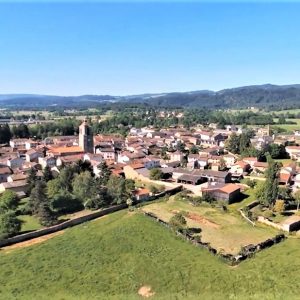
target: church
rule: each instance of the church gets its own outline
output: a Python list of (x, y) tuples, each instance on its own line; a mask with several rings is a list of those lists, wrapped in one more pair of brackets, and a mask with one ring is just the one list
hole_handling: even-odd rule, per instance
[(79, 147), (84, 150), (82, 151), (85, 153), (94, 153), (93, 132), (88, 124), (87, 120), (84, 120), (82, 124), (79, 127)]
[(79, 127), (79, 129), (78, 146), (67, 146), (57, 147), (55, 146), (49, 147), (48, 153), (52, 156), (58, 157), (63, 156), (67, 156), (88, 153), (94, 154), (94, 149), (93, 134), (91, 129), (87, 121), (85, 119)]

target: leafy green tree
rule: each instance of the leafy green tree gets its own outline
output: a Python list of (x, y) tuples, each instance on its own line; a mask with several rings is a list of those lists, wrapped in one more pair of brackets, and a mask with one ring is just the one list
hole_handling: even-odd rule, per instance
[(249, 135), (246, 133), (242, 133), (239, 137), (239, 149), (237, 153), (241, 153), (246, 150), (248, 149), (251, 144)]
[(47, 193), (48, 197), (53, 199), (56, 195), (60, 193), (64, 193), (67, 192), (64, 188), (59, 177), (56, 178), (51, 180), (47, 182)]
[(290, 200), (292, 198), (291, 194), (291, 190), (287, 187), (279, 187), (278, 192), (278, 198), (285, 200)]
[(12, 211), (16, 210), (17, 207), (19, 202), (19, 199), (16, 193), (12, 191), (8, 190), (1, 195), (0, 200), (0, 212), (3, 211), (14, 210)]
[(46, 184), (42, 181), (38, 181), (35, 186), (32, 190), (30, 196), (28, 204), (30, 210), (33, 215), (36, 215), (39, 219), (41, 225), (46, 226), (53, 225), (56, 221), (56, 216), (54, 212), (50, 209), (50, 202), (47, 196), (46, 191)]
[(29, 195), (30, 193), (35, 186), (38, 180), (37, 175), (37, 170), (35, 168), (31, 168), (28, 175), (27, 180), (28, 187), (28, 191)]
[(156, 194), (160, 191), (159, 190), (155, 185), (151, 185), (150, 184), (149, 189), (152, 194)]
[(132, 195), (131, 194), (135, 189), (135, 181), (131, 179), (125, 179), (126, 194), (127, 193), (128, 195)]
[(49, 203), (45, 202), (42, 202), (39, 206), (38, 213), (37, 211), (37, 216), (41, 225), (44, 226), (51, 226), (56, 224), (57, 222), (57, 218), (56, 216), (51, 209)]
[(8, 125), (9, 124), (4, 124), (6, 125), (0, 125), (0, 144), (5, 144), (9, 142), (12, 136), (10, 129)]
[(229, 139), (226, 140), (225, 145), (225, 146), (229, 152), (236, 154), (238, 154), (240, 149), (240, 139), (239, 137), (236, 133), (232, 133)]
[(181, 165), (181, 167), (186, 168), (187, 166), (188, 160), (186, 156), (183, 156), (180, 163)]
[(0, 240), (3, 239), (4, 239), (17, 234), (20, 232), (21, 228), (21, 222), (17, 217), (14, 211), (6, 211), (6, 212), (0, 213)]
[(183, 142), (179, 141), (178, 141), (176, 145), (176, 149), (181, 152), (185, 152), (185, 144)]
[(150, 170), (150, 179), (153, 180), (161, 180), (163, 178), (163, 174), (161, 170), (158, 168), (154, 168)]
[(106, 187), (100, 187), (98, 191), (98, 193), (96, 197), (90, 199), (85, 203), (85, 207), (88, 209), (94, 210), (109, 206), (112, 202), (112, 199), (108, 192)]
[(109, 193), (113, 200), (113, 203), (119, 204), (121, 203), (125, 203), (127, 198), (131, 195), (127, 192), (126, 187), (125, 179), (117, 176), (111, 175), (109, 180), (107, 184), (108, 193)]
[(53, 176), (50, 168), (48, 165), (44, 168), (43, 173), (43, 179), (46, 183), (47, 182), (53, 179)]
[(195, 145), (193, 145), (190, 150), (190, 153), (193, 154), (198, 154), (199, 152), (199, 150), (197, 146)]
[(97, 190), (95, 180), (88, 171), (84, 172), (76, 175), (72, 183), (73, 189), (73, 194), (83, 203), (85, 203), (91, 199), (95, 198), (97, 195)]
[(111, 175), (111, 171), (108, 167), (105, 161), (104, 161), (99, 164), (98, 168), (100, 172), (98, 180), (100, 184), (105, 186), (107, 183)]
[(226, 164), (225, 160), (222, 158), (220, 160), (219, 168), (222, 172), (222, 170), (226, 170), (227, 167)]
[(178, 212), (173, 216), (172, 216), (169, 222), (170, 227), (174, 230), (177, 231), (181, 231), (186, 228), (186, 224), (187, 224), (186, 220), (182, 212)]
[(294, 197), (297, 203), (297, 212), (299, 210), (300, 202), (300, 191), (299, 189), (296, 193), (295, 191)]
[(77, 173), (81, 173), (82, 172), (88, 171), (90, 172), (92, 176), (94, 176), (93, 169), (93, 168), (90, 162), (86, 160), (84, 160), (84, 161), (80, 159), (80, 160), (76, 162), (75, 167), (75, 168), (77, 171)]
[(64, 168), (60, 171), (59, 179), (61, 186), (61, 188), (69, 192), (72, 192), (72, 187), (73, 189), (72, 182), (76, 173), (73, 166), (68, 166)]
[(278, 124), (286, 124), (286, 120), (284, 116), (282, 115), (280, 115), (278, 120)]
[(256, 195), (260, 201), (261, 202), (266, 205), (271, 206), (277, 198), (278, 194), (278, 178), (279, 164), (273, 161), (271, 157), (269, 155), (268, 160), (268, 168), (266, 172), (266, 179), (264, 183), (257, 189)]
[(70, 213), (84, 208), (83, 204), (76, 197), (70, 193), (62, 191), (59, 191), (54, 197), (50, 199), (50, 206), (52, 210), (57, 212), (58, 213)]
[(268, 152), (273, 159), (286, 158), (287, 156), (286, 150), (284, 145), (271, 144), (267, 146), (265, 150), (264, 148), (264, 152)]

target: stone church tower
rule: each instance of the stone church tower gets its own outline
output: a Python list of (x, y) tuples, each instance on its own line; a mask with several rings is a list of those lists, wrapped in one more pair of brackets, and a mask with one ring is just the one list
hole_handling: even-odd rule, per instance
[(89, 153), (94, 153), (93, 136), (92, 130), (91, 129), (87, 122), (87, 120), (84, 120), (82, 124), (79, 127), (79, 145), (83, 150), (84, 152)]

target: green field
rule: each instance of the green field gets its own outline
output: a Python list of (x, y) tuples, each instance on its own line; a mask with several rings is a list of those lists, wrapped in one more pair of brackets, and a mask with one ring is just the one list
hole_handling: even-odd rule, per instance
[(258, 225), (254, 227), (238, 215), (237, 211), (233, 210), (229, 212), (225, 212), (218, 208), (214, 208), (205, 203), (197, 207), (193, 206), (186, 201), (178, 200), (171, 199), (167, 201), (149, 204), (143, 207), (144, 211), (153, 213), (165, 222), (169, 222), (170, 218), (178, 211), (182, 211), (189, 214), (186, 217), (188, 227), (193, 228), (199, 228), (203, 231), (201, 233), (202, 241), (210, 243), (213, 248), (217, 249), (218, 252), (223, 252), (233, 254), (238, 254), (242, 246), (259, 243), (278, 234), (278, 231), (268, 227)]
[[(291, 132), (292, 131), (296, 130), (300, 130), (300, 119), (285, 119), (288, 121), (294, 122), (297, 124), (275, 124), (270, 127), (278, 127), (286, 130)], [(274, 122), (278, 123), (278, 119), (276, 118), (274, 118)]]
[(300, 277), (299, 269), (300, 263), (300, 240), (292, 238), (257, 254), (254, 258), (248, 260), (235, 267), (230, 267), (217, 257), (212, 255), (205, 250), (194, 246), (176, 236), (170, 231), (149, 218), (137, 213), (118, 212), (106, 217), (67, 230), (61, 235), (40, 244), (21, 249), (0, 251), (1, 270), (0, 275), (0, 299), (107, 299), (141, 299), (137, 291), (144, 285), (150, 286), (155, 295), (150, 299), (299, 299)]

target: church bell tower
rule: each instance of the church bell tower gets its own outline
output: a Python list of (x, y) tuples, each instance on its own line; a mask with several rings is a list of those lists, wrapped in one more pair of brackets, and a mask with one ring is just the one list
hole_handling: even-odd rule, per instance
[(84, 120), (82, 124), (79, 127), (79, 145), (83, 150), (86, 153), (94, 153), (93, 138), (93, 134), (91, 129), (87, 122), (87, 120)]

